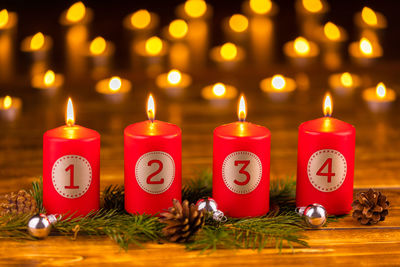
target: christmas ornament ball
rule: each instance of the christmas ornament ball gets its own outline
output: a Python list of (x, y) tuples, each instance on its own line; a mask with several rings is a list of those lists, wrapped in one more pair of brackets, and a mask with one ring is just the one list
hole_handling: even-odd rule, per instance
[(52, 224), (53, 223), (57, 221), (56, 217), (53, 215), (46, 216), (45, 214), (37, 214), (30, 218), (28, 222), (28, 232), (33, 236), (37, 238), (43, 239), (47, 237), (49, 234), (51, 230)]
[(325, 209), (322, 205), (316, 203), (303, 207), (297, 208), (297, 212), (304, 217), (304, 219), (308, 226), (312, 227), (313, 228), (317, 228), (321, 227), (326, 223), (327, 217), (327, 213)]
[(218, 211), (218, 207), (216, 202), (214, 199), (210, 198), (202, 198), (204, 199), (200, 199), (197, 203), (198, 209), (199, 211), (204, 209), (208, 212), (214, 212)]

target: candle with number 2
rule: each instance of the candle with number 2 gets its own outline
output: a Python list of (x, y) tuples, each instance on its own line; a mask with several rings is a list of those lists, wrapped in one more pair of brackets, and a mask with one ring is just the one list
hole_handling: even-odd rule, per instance
[(68, 214), (74, 217), (80, 216), (99, 209), (99, 190), (100, 158), (100, 137), (99, 133), (93, 130), (80, 126), (74, 124), (75, 118), (71, 99), (69, 99), (67, 108), (66, 125), (48, 131), (44, 134), (43, 141), (43, 204), (48, 214)]
[(234, 217), (260, 216), (266, 214), (269, 210), (269, 193), (270, 171), (270, 132), (267, 128), (250, 123), (245, 121), (246, 113), (245, 98), (241, 96), (239, 103), (238, 113), (239, 121), (217, 127), (214, 131), (213, 156), (213, 196), (218, 204), (219, 209), (229, 216)]
[(154, 215), (170, 207), (173, 199), (181, 200), (181, 131), (178, 126), (165, 122), (154, 120), (155, 116), (155, 106), (153, 97), (150, 94), (147, 106), (148, 120), (130, 125), (125, 128), (124, 135), (125, 194), (125, 208), (129, 213), (150, 214)]
[(345, 122), (331, 118), (332, 108), (332, 101), (330, 95), (327, 93), (324, 103), (324, 111), (325, 117), (305, 122), (299, 126), (298, 153), (297, 186), (296, 199), (296, 203), (298, 207), (316, 203), (323, 205), (329, 214), (335, 215), (348, 214), (351, 210), (351, 205), (353, 198), (353, 185), (354, 165), (355, 143), (355, 128), (351, 125)]

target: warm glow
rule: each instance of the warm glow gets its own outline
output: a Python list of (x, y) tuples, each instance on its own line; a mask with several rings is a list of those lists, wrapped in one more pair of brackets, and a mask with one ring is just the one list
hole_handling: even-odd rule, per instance
[(99, 36), (100, 37), (97, 37), (91, 42), (90, 47), (90, 52), (95, 55), (99, 55), (103, 53), (105, 51), (106, 47), (106, 42), (104, 38)]
[(315, 13), (321, 11), (323, 7), (322, 2), (319, 0), (302, 0), (303, 5), (306, 10), (310, 12)]
[(110, 78), (109, 83), (108, 85), (111, 91), (115, 92), (120, 90), (122, 83), (121, 78), (117, 76), (114, 76)]
[(74, 4), (68, 9), (66, 16), (66, 19), (71, 22), (77, 22), (81, 20), (85, 17), (86, 9), (85, 5), (81, 2), (78, 2)]
[(5, 9), (4, 9), (0, 11), (0, 28), (2, 28), (8, 23), (9, 15), (7, 10)]
[(368, 55), (372, 55), (373, 52), (373, 48), (371, 42), (366, 38), (361, 38), (359, 45), (360, 50), (363, 54)]
[(55, 74), (52, 70), (48, 70), (45, 74), (43, 78), (43, 81), (46, 86), (49, 86), (53, 84), (55, 80)]
[(261, 15), (264, 14), (268, 13), (271, 10), (272, 6), (272, 2), (269, 0), (250, 0), (249, 3), (251, 10), (256, 13)]
[(187, 0), (184, 5), (184, 9), (186, 13), (187, 14), (191, 17), (196, 18), (198, 18), (204, 15), (207, 9), (207, 5), (205, 1), (201, 0)]
[(237, 55), (237, 46), (232, 43), (228, 42), (221, 46), (220, 53), (222, 58), (226, 60), (233, 60)]
[(174, 69), (170, 71), (169, 70), (167, 77), (169, 83), (175, 85), (180, 83), (182, 76), (181, 78), (181, 74), (179, 70)]
[(381, 82), (377, 85), (376, 90), (376, 95), (380, 98), (385, 98), (386, 94), (386, 89), (385, 85)]
[(286, 82), (283, 76), (281, 75), (275, 75), (272, 77), (271, 84), (274, 89), (280, 90), (282, 89), (286, 86)]
[(332, 114), (332, 109), (333, 111), (332, 106), (333, 108), (331, 97), (329, 93), (326, 93), (324, 100), (323, 110), (324, 114), (324, 116), (326, 116), (330, 117)]
[(155, 36), (146, 40), (145, 47), (146, 52), (151, 55), (155, 55), (159, 54), (162, 50), (163, 46), (162, 40), (159, 38)]
[(10, 96), (6, 96), (3, 100), (3, 108), (5, 109), (9, 109), (12, 105), (12, 98)]
[(363, 21), (367, 24), (372, 26), (377, 24), (377, 17), (375, 12), (371, 9), (367, 7), (364, 7), (362, 10), (361, 14)]
[(303, 37), (299, 37), (295, 39), (294, 44), (294, 50), (295, 50), (297, 54), (303, 55), (307, 55), (308, 54), (310, 50), (310, 46), (308, 41)]
[(229, 25), (232, 30), (236, 32), (241, 32), (245, 31), (248, 27), (248, 18), (243, 15), (239, 14), (235, 14), (231, 16), (229, 20)]
[(153, 123), (155, 116), (155, 103), (152, 95), (150, 93), (147, 104), (147, 109), (148, 119), (152, 121)]
[(131, 22), (132, 26), (139, 29), (143, 29), (147, 27), (150, 23), (151, 21), (151, 17), (150, 13), (146, 10), (145, 9), (141, 9), (132, 14), (131, 18)]
[(67, 126), (73, 126), (75, 122), (75, 118), (74, 113), (73, 106), (71, 98), (69, 98), (68, 101), (67, 107), (66, 122)]
[(41, 32), (37, 32), (32, 38), (30, 44), (30, 48), (33, 50), (37, 50), (43, 47), (45, 39), (43, 34)]
[(224, 84), (222, 83), (217, 83), (213, 85), (212, 90), (213, 94), (219, 97), (220, 97), (226, 94), (226, 88)]
[(353, 84), (353, 80), (351, 74), (348, 72), (343, 72), (345, 73), (341, 74), (340, 79), (342, 85), (346, 87), (351, 87)]
[(184, 20), (179, 19), (172, 21), (169, 25), (169, 34), (175, 38), (182, 38), (185, 36), (186, 36), (188, 30), (188, 26), (186, 22)]
[(340, 31), (338, 27), (333, 23), (331, 22), (327, 22), (324, 27), (324, 33), (327, 38), (334, 41), (340, 39)]
[(245, 100), (244, 95), (241, 95), (238, 107), (238, 117), (239, 121), (245, 121), (247, 113), (246, 107), (246, 103)]

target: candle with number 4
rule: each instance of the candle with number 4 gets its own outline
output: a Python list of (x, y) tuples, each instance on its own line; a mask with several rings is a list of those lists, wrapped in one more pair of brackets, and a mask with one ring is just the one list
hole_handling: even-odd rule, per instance
[(317, 203), (323, 205), (329, 214), (335, 215), (348, 214), (351, 210), (351, 205), (353, 198), (354, 152), (355, 154), (355, 128), (351, 125), (347, 123), (331, 117), (332, 111), (332, 101), (330, 95), (326, 94), (324, 102), (324, 117), (306, 122), (300, 125), (299, 129), (298, 150), (297, 184), (296, 201), (297, 206), (306, 206), (310, 204)]
[(100, 150), (100, 137), (99, 133), (93, 130), (80, 126), (74, 124), (74, 113), (71, 99), (69, 99), (67, 108), (66, 125), (48, 131), (44, 134), (43, 141), (43, 204), (48, 214), (67, 214), (75, 216), (85, 215), (92, 211), (99, 209), (99, 194)]
[(245, 122), (246, 113), (246, 109), (244, 97), (242, 95), (239, 102), (238, 115), (239, 121), (217, 127), (214, 131), (213, 156), (213, 196), (219, 206), (219, 209), (229, 216), (234, 217), (260, 216), (266, 214), (269, 210), (269, 191), (270, 169), (270, 132), (267, 128), (247, 122)]
[(124, 141), (125, 189), (125, 208), (129, 213), (150, 214), (154, 215), (166, 209), (170, 206), (173, 199), (181, 200), (181, 129), (176, 125), (161, 121), (155, 120), (155, 106), (153, 97), (150, 95), (148, 100), (147, 107), (148, 120), (130, 125), (124, 129)]

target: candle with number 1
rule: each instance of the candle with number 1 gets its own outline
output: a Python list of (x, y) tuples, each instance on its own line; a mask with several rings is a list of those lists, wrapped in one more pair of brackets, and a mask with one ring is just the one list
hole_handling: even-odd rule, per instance
[(153, 97), (150, 94), (147, 106), (148, 120), (130, 125), (125, 128), (124, 135), (125, 194), (125, 208), (129, 213), (150, 214), (154, 215), (170, 207), (173, 199), (181, 200), (181, 131), (178, 126), (166, 122), (155, 120), (155, 106)]
[(270, 156), (270, 132), (267, 128), (247, 122), (245, 122), (246, 113), (245, 98), (241, 96), (239, 103), (238, 113), (239, 121), (217, 127), (214, 131), (213, 156), (213, 196), (218, 204), (219, 209), (229, 216), (234, 217), (260, 216), (266, 214), (269, 210)]
[(355, 128), (351, 125), (347, 123), (331, 117), (332, 111), (332, 101), (330, 95), (327, 94), (324, 101), (324, 117), (306, 122), (300, 125), (299, 130), (298, 151), (297, 186), (296, 199), (296, 203), (298, 207), (316, 203), (323, 205), (329, 214), (335, 215), (348, 214), (351, 210), (351, 205), (353, 198), (353, 185), (354, 165), (355, 143)]
[(43, 204), (48, 214), (67, 214), (75, 216), (85, 215), (92, 211), (99, 209), (99, 202), (100, 144), (100, 137), (99, 133), (93, 130), (80, 126), (74, 124), (74, 113), (71, 99), (69, 99), (67, 108), (66, 125), (48, 131), (44, 134), (43, 141)]

